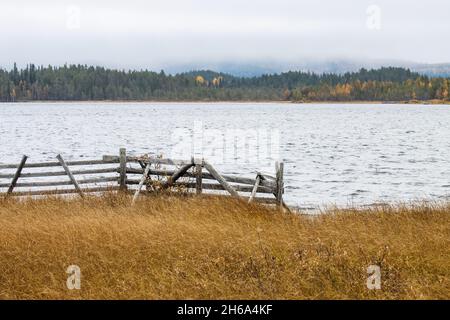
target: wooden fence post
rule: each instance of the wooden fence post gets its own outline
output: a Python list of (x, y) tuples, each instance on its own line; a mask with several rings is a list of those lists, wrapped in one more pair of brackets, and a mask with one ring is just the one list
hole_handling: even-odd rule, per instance
[(126, 179), (127, 181), (126, 169), (127, 161), (126, 150), (125, 148), (121, 148), (120, 151), (120, 176), (119, 180), (120, 190), (123, 191), (127, 190)]
[(75, 188), (82, 198), (84, 195), (81, 189), (66, 163), (60, 154), (56, 156), (61, 165), (64, 169), (66, 173), (69, 177)]
[(197, 164), (195, 165), (196, 183), (196, 194), (201, 194), (202, 192), (202, 166), (201, 164)]
[(17, 182), (21, 175), (21, 173), (23, 169), (28, 158), (26, 155), (23, 155), (22, 159), (12, 180), (7, 192), (7, 195), (11, 194), (13, 191), (17, 183)]
[(284, 163), (282, 162), (278, 164), (278, 161), (276, 164), (276, 200), (278, 205), (282, 206), (283, 204), (283, 198), (284, 184), (283, 180), (284, 170)]

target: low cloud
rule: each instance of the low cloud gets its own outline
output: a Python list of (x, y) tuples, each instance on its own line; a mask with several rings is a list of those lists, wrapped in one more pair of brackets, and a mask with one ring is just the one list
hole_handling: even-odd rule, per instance
[(143, 1), (139, 0), (119, 1), (57, 1), (39, 1), (3, 0), (0, 5), (0, 44), (0, 65), (7, 68), (14, 60), (22, 64), (33, 62), (40, 64), (91, 63), (124, 68), (162, 68), (175, 64), (227, 61), (251, 61), (272, 60), (297, 62), (302, 59), (333, 59), (337, 58), (358, 59), (394, 59), (433, 63), (446, 61), (450, 55), (450, 44), (447, 40), (450, 35), (450, 1), (429, 0), (425, 3), (418, 0), (402, 1), (331, 0), (317, 1), (271, 1), (267, 0), (241, 1), (233, 0), (220, 2), (212, 1)]

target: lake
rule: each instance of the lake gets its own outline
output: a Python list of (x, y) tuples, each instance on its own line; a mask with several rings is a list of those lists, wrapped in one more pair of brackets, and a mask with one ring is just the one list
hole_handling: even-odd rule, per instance
[(27, 154), (31, 161), (54, 159), (59, 152), (67, 159), (98, 158), (105, 154), (118, 154), (119, 147), (126, 147), (128, 153), (160, 155), (189, 158), (191, 154), (203, 156), (221, 172), (253, 176), (260, 170), (274, 174), (274, 161), (280, 160), (285, 163), (286, 200), (289, 204), (307, 208), (333, 204), (342, 205), (362, 205), (383, 202), (409, 201), (421, 199), (442, 200), (450, 198), (450, 106), (436, 105), (342, 104), (242, 103), (18, 103), (14, 104), (0, 104), (0, 163), (19, 163), (22, 154)]

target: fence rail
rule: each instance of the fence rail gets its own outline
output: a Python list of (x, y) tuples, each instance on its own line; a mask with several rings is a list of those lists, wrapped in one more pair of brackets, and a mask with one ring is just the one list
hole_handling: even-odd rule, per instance
[[(121, 148), (118, 156), (110, 155), (103, 156), (101, 160), (89, 160), (65, 161), (61, 155), (56, 156), (57, 161), (30, 163), (27, 156), (23, 156), (19, 164), (0, 164), (0, 195), (6, 196), (29, 196), (77, 194), (83, 196), (87, 193), (100, 193), (108, 191), (124, 191), (134, 194), (133, 203), (141, 194), (150, 194), (164, 190), (176, 191), (185, 190), (190, 193), (209, 195), (229, 195), (249, 202), (257, 201), (285, 206), (283, 199), (284, 188), (283, 175), (284, 168), (282, 163), (276, 165), (275, 176), (256, 172), (254, 178), (250, 178), (231, 175), (222, 175), (209, 163), (201, 159), (180, 160), (153, 158), (146, 156), (127, 156), (126, 149)], [(63, 177), (67, 179), (57, 179)]]

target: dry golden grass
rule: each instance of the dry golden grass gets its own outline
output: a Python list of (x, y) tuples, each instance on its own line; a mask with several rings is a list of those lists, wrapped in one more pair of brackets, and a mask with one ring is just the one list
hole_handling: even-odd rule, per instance
[[(143, 199), (131, 208), (130, 197), (107, 195), (100, 198), (77, 200), (50, 199), (18, 201), (10, 200), (0, 202), (0, 298), (7, 299), (242, 299), (372, 299), (450, 299), (450, 205), (381, 208), (364, 211), (331, 212), (315, 218), (284, 214), (256, 205), (249, 205), (231, 199), (179, 198), (164, 197)], [(381, 265), (382, 290), (368, 290), (366, 286), (367, 267), (373, 264)], [(81, 290), (68, 290), (66, 286), (66, 267), (74, 264), (81, 268)]]

